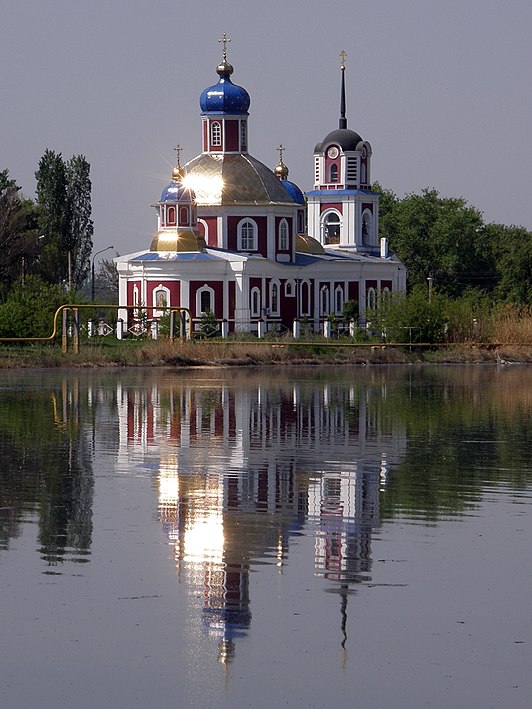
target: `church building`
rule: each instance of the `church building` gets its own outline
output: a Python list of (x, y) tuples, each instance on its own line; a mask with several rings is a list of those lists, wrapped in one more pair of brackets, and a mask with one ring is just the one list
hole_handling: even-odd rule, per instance
[(246, 90), (232, 82), (233, 68), (227, 59), (225, 34), (222, 61), (217, 67), (218, 81), (200, 94), (202, 152), (182, 167), (178, 155), (177, 164), (157, 204), (157, 231), (148, 249), (115, 258), (119, 275), (119, 316), (133, 332), (140, 313), (134, 306), (148, 307), (147, 320), (155, 320), (174, 308), (186, 308), (196, 326), (206, 314), (224, 324), (222, 331), (264, 334), (269, 330), (294, 332), (294, 321), (304, 323), (318, 333), (331, 316), (340, 316), (349, 300), (364, 325), (366, 310), (374, 307), (386, 293), (406, 290), (406, 268), (378, 237), (378, 194), (371, 190), (371, 144), (347, 127), (344, 53), (342, 53), (339, 125), (314, 147), (314, 188), (305, 194), (289, 179), (280, 146), (280, 161), (273, 171), (249, 153), (249, 118), (250, 96)]

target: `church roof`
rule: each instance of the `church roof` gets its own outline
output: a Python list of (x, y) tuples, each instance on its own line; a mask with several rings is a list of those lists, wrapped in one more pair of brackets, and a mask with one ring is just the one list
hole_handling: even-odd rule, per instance
[(322, 142), (317, 144), (313, 153), (322, 153), (326, 147), (328, 145), (333, 143), (340, 146), (343, 152), (356, 150), (358, 144), (364, 139), (356, 132), (347, 128), (338, 128), (327, 135)]
[(185, 167), (187, 174), (186, 183), (195, 191), (197, 205), (271, 204), (294, 204), (295, 200), (270, 168), (248, 154), (224, 154), (220, 155), (204, 153), (191, 160)]

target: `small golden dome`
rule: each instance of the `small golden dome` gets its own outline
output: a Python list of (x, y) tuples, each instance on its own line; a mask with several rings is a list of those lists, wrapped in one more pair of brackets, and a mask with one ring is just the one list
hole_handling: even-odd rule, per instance
[(181, 167), (178, 162), (178, 164), (173, 168), (171, 178), (173, 182), (182, 182), (186, 174), (182, 166)]
[(288, 167), (284, 164), (282, 160), (281, 160), (274, 170), (275, 174), (278, 178), (282, 180), (286, 180), (288, 176), (289, 172), (289, 171)]
[(207, 248), (204, 238), (196, 232), (191, 230), (173, 230), (171, 231), (160, 231), (154, 237), (150, 246), (150, 251), (165, 252), (198, 252)]
[(321, 254), (325, 254), (325, 251), (322, 245), (316, 239), (305, 234), (298, 234), (296, 237), (296, 252), (301, 253), (312, 254), (316, 255)]

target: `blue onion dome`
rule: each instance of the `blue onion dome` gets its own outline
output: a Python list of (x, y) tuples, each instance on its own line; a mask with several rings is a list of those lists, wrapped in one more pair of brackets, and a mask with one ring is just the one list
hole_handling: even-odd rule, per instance
[[(289, 169), (284, 163), (281, 154), (280, 161), (273, 171), (281, 182), (282, 186), (286, 189), (292, 200), (297, 204), (304, 205), (305, 201), (303, 193), (297, 185), (287, 179), (289, 174)], [(279, 147), (283, 150), (282, 146)]]
[(214, 113), (215, 114), (236, 114), (247, 115), (250, 104), (250, 98), (248, 92), (243, 88), (232, 83), (230, 77), (233, 72), (233, 67), (225, 59), (217, 66), (217, 72), (220, 78), (218, 83), (205, 89), (200, 96), (200, 106), (202, 115)]
[(172, 182), (163, 189), (160, 201), (164, 202), (168, 201), (173, 202), (179, 202), (183, 201), (190, 202), (194, 200), (194, 194), (192, 190), (181, 183)]
[(305, 204), (305, 199), (303, 194), (299, 187), (294, 183), (287, 180), (283, 180), (282, 183), (283, 187), (287, 190), (292, 199), (296, 204), (303, 205)]

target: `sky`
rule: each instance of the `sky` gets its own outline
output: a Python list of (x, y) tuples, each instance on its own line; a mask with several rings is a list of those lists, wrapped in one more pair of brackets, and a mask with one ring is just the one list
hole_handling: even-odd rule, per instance
[(347, 124), (373, 145), (372, 178), (401, 197), (428, 187), (447, 197), (461, 197), (482, 211), (485, 221), (532, 228), (532, 42), (532, 3), (528, 0), (381, 0), (264, 0), (0, 0), (0, 170), (7, 168), (27, 197), (35, 197), (35, 171), (46, 148), (61, 153), (65, 159), (83, 153), (91, 165), (95, 252), (110, 245), (121, 255), (148, 248), (157, 226), (154, 205), (170, 178), (176, 144), (183, 146), (181, 164), (201, 153), (200, 92), (219, 80), (215, 70), (222, 54), (219, 39), (225, 31), (230, 39), (227, 58), (234, 67), (233, 81), (250, 93), (249, 152), (273, 169), (280, 158), (276, 147), (282, 142), (290, 178), (304, 191), (313, 189), (313, 147), (338, 126), (340, 93), (340, 50), (346, 50)]

